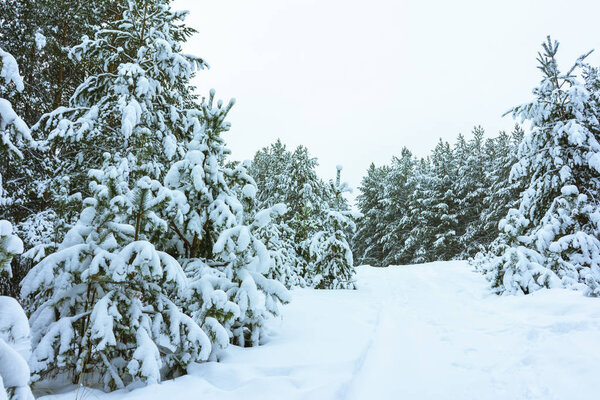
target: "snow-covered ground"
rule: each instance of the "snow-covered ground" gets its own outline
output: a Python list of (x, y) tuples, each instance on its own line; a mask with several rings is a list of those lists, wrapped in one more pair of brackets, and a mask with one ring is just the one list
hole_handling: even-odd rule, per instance
[[(600, 364), (600, 299), (584, 298), (581, 293), (561, 289), (543, 290), (529, 296), (499, 297), (489, 294), (484, 279), (464, 262), (439, 262), (429, 264), (381, 269), (360, 266), (358, 275), (359, 291), (337, 291), (293, 290), (293, 302), (284, 309), (283, 320), (274, 324), (274, 335), (266, 345), (250, 349), (230, 348), (223, 362), (198, 365), (189, 376), (128, 392), (121, 391), (108, 394), (88, 389), (80, 391), (78, 398), (109, 400), (262, 399), (411, 399), (512, 399), (599, 399), (598, 368)], [(65, 394), (42, 397), (46, 400), (75, 399), (75, 391)]]

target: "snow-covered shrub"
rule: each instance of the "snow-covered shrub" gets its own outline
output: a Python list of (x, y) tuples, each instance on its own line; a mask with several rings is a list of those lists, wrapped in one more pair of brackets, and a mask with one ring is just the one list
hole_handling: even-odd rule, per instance
[(34, 398), (29, 387), (30, 374), (29, 367), (27, 363), (30, 353), (30, 347), (29, 324), (26, 316), (23, 310), (17, 301), (10, 297), (0, 296), (0, 400), (33, 400)]

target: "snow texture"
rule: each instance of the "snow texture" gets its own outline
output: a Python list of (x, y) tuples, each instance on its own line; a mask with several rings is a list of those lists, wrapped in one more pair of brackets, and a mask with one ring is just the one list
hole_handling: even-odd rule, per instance
[(33, 400), (33, 396), (29, 388), (30, 372), (27, 362), (30, 354), (30, 347), (29, 324), (26, 316), (23, 310), (17, 301), (10, 297), (0, 296), (0, 399), (25, 400)]
[[(461, 261), (384, 268), (358, 267), (358, 291), (293, 290), (293, 303), (284, 308), (281, 326), (271, 325), (279, 331), (263, 346), (251, 349), (231, 348), (220, 363), (211, 362), (191, 367), (189, 376), (130, 392), (119, 391), (109, 395), (90, 390), (86, 395), (101, 400), (145, 400), (181, 398), (269, 400), (292, 399), (347, 400), (370, 399), (459, 399), (463, 400), (548, 399), (592, 400), (597, 398), (597, 361), (600, 357), (600, 307), (596, 300), (565, 289), (545, 289), (528, 296), (490, 296), (485, 279)], [(43, 400), (70, 400), (75, 398), (75, 392), (43, 397)]]

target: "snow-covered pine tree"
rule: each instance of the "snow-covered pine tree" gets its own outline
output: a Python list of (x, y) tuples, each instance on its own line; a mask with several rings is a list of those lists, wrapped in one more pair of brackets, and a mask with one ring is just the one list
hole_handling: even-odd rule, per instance
[(350, 190), (347, 184), (340, 181), (342, 167), (337, 165), (336, 181), (330, 183), (334, 201), (333, 205), (327, 212), (327, 216), (323, 226), (323, 230), (318, 232), (312, 237), (309, 249), (312, 260), (312, 281), (316, 288), (323, 289), (356, 289), (355, 274), (352, 252), (348, 243), (346, 235), (348, 227), (352, 232), (355, 228), (354, 213), (344, 208), (343, 193)]
[(13, 232), (13, 225), (9, 220), (14, 221), (12, 210), (20, 206), (23, 200), (23, 192), (19, 187), (18, 179), (22, 177), (22, 165), (25, 148), (38, 148), (38, 143), (32, 137), (29, 128), (13, 109), (12, 105), (8, 98), (12, 93), (21, 91), (25, 88), (19, 72), (18, 64), (13, 56), (0, 48), (0, 185), (0, 293), (14, 294), (16, 286), (12, 280), (12, 274), (11, 263), (14, 256), (23, 252), (23, 243)]
[(0, 47), (12, 54), (20, 66), (22, 76), (27, 85), (21, 93), (15, 95), (13, 104), (15, 109), (28, 125), (33, 126), (43, 114), (65, 105), (80, 83), (85, 79), (86, 69), (92, 66), (81, 63), (74, 63), (68, 58), (69, 50), (80, 42), (83, 35), (92, 36), (101, 24), (115, 18), (117, 1), (111, 0), (98, 0), (75, 3), (71, 0), (3, 0), (0, 4), (0, 13), (3, 17), (0, 26)]
[(459, 253), (458, 232), (458, 210), (457, 197), (454, 191), (456, 179), (456, 171), (453, 154), (449, 144), (441, 140), (431, 154), (432, 170), (432, 180), (430, 188), (425, 193), (423, 200), (425, 206), (424, 215), (425, 220), (433, 236), (432, 247), (429, 251), (432, 260), (449, 260), (457, 257)]
[(481, 248), (486, 231), (480, 221), (481, 214), (484, 208), (484, 202), (488, 186), (485, 173), (488, 168), (484, 151), (484, 130), (480, 125), (473, 128), (473, 137), (466, 145), (465, 151), (461, 151), (460, 138), (458, 144), (455, 148), (455, 166), (457, 170), (454, 192), (457, 197), (457, 233), (459, 240), (459, 253), (454, 256), (463, 259), (474, 255)]
[(263, 241), (269, 252), (271, 259), (271, 265), (266, 277), (278, 280), (288, 288), (299, 287), (305, 287), (307, 284), (301, 274), (302, 272), (299, 267), (303, 264), (299, 261), (294, 240), (294, 232), (289, 226), (286, 221), (286, 213), (272, 217), (270, 222), (256, 231), (257, 237)]
[(381, 205), (384, 209), (383, 222), (380, 227), (381, 231), (386, 232), (384, 236), (380, 239), (384, 249), (385, 257), (383, 260), (383, 265), (400, 265), (410, 263), (411, 259), (409, 255), (403, 252), (403, 247), (404, 241), (410, 229), (405, 218), (408, 214), (409, 198), (414, 189), (412, 178), (415, 160), (412, 154), (407, 148), (403, 148), (399, 158), (393, 156), (390, 172), (387, 174), (384, 189), (384, 198)]
[[(229, 152), (222, 137), (231, 125), (225, 119), (234, 102), (224, 107), (220, 101), (215, 104), (213, 91), (193, 119), (189, 116), (193, 137), (183, 158), (171, 167), (165, 178), (165, 185), (177, 194), (170, 215), (170, 225), (173, 232), (173, 250), (183, 255), (181, 261), (187, 273), (198, 288), (206, 291), (192, 298), (192, 306), (205, 296), (216, 299), (204, 302), (208, 308), (195, 311), (197, 315), (212, 317), (225, 326), (228, 336), (239, 345), (258, 345), (264, 333), (264, 322), (268, 317), (279, 313), (280, 303), (289, 301), (287, 290), (280, 282), (266, 278), (271, 261), (267, 248), (256, 232), (270, 222), (270, 218), (286, 210), (276, 206), (254, 215), (247, 213), (242, 202), (252, 200), (257, 192), (255, 184), (242, 164), (230, 169), (223, 164)], [(223, 339), (223, 333), (212, 332)], [(238, 192), (242, 194), (243, 199), (238, 197)]]
[(517, 123), (510, 135), (502, 130), (497, 137), (486, 140), (484, 152), (486, 156), (486, 181), (487, 195), (484, 199), (484, 208), (481, 213), (479, 224), (485, 233), (482, 239), (482, 244), (486, 249), (499, 234), (498, 225), (501, 219), (505, 217), (510, 208), (518, 208), (520, 195), (524, 190), (525, 179), (522, 177), (511, 180), (510, 173), (512, 167), (517, 161), (517, 151), (524, 134), (522, 129)]
[(372, 162), (367, 171), (367, 175), (363, 178), (359, 189), (361, 193), (357, 197), (359, 211), (365, 216), (357, 221), (357, 230), (353, 240), (354, 244), (353, 249), (355, 258), (359, 264), (368, 264), (378, 267), (383, 267), (386, 256), (384, 249), (384, 245), (383, 238), (387, 231), (385, 217), (387, 213), (383, 202), (385, 194), (386, 178), (389, 173), (391, 168), (388, 166), (376, 167)]
[(286, 149), (285, 145), (278, 139), (275, 143), (258, 151), (248, 166), (248, 172), (255, 180), (258, 190), (253, 203), (253, 213), (262, 209), (271, 207), (279, 203), (286, 205), (286, 213), (278, 217), (271, 219), (271, 222), (257, 231), (257, 235), (263, 240), (271, 255), (271, 265), (267, 277), (279, 280), (288, 288), (296, 286), (307, 286), (302, 274), (303, 260), (299, 258), (294, 240), (295, 233), (288, 223), (293, 218), (297, 205), (287, 203), (292, 203), (290, 188), (294, 186), (293, 182), (298, 178), (291, 174), (292, 160), (292, 153)]
[(163, 378), (181, 374), (190, 363), (207, 360), (211, 352), (211, 342), (199, 325), (178, 307), (177, 301), (187, 295), (187, 279), (179, 263), (167, 253), (158, 250), (147, 239), (158, 231), (165, 231), (168, 224), (157, 215), (172, 200), (170, 191), (164, 189), (159, 182), (141, 174), (139, 167), (131, 166), (128, 159), (104, 153), (105, 162), (101, 169), (89, 171), (91, 197), (86, 199), (79, 220), (67, 234), (56, 252), (46, 257), (29, 272), (22, 284), (22, 294), (31, 316), (33, 351), (31, 365), (35, 380), (66, 374), (77, 384), (95, 385), (100, 382), (106, 390), (123, 388), (130, 384), (159, 382)]
[(24, 88), (24, 84), (19, 72), (18, 64), (13, 56), (0, 48), (0, 155), (1, 159), (0, 166), (0, 210), (4, 210), (6, 206), (13, 205), (19, 201), (15, 192), (14, 185), (9, 179), (16, 175), (16, 166), (20, 165), (23, 158), (23, 147), (35, 145), (28, 126), (14, 110), (11, 103), (8, 99), (12, 92), (21, 92)]
[(540, 86), (533, 91), (536, 97), (532, 102), (511, 109), (513, 115), (531, 123), (531, 132), (525, 136), (519, 148), (518, 161), (512, 169), (513, 177), (528, 177), (529, 182), (522, 196), (518, 210), (510, 210), (507, 219), (500, 224), (504, 231), (490, 254), (477, 260), (497, 292), (504, 293), (529, 293), (540, 288), (561, 286), (584, 289), (588, 295), (600, 296), (600, 228), (600, 210), (597, 197), (600, 187), (600, 145), (597, 138), (600, 132), (600, 81), (597, 69), (584, 63), (584, 54), (567, 73), (561, 73), (555, 57), (559, 46), (548, 37), (538, 58), (543, 76)]
[(434, 237), (433, 230), (427, 218), (427, 207), (429, 207), (427, 200), (427, 196), (430, 191), (433, 180), (434, 179), (431, 164), (428, 158), (417, 161), (413, 173), (409, 178), (408, 184), (412, 189), (412, 193), (409, 195), (407, 207), (407, 215), (403, 217), (401, 222), (405, 227), (407, 234), (400, 243), (401, 247), (400, 253), (412, 263), (420, 263), (427, 262), (432, 260), (430, 250), (433, 245)]
[[(29, 343), (29, 325), (24, 312), (16, 300), (10, 297), (0, 296), (0, 399), (15, 400), (34, 400), (29, 387), (30, 374), (27, 362), (30, 350)], [(23, 91), (23, 82), (19, 72), (17, 63), (13, 56), (0, 48), (0, 97), (0, 153), (2, 160), (0, 167), (0, 210), (4, 210), (19, 200), (13, 193), (9, 194), (6, 180), (9, 176), (10, 167), (14, 167), (22, 159), (23, 155), (19, 148), (25, 145), (30, 146), (35, 144), (25, 123), (14, 111), (10, 102), (6, 99), (12, 90)], [(0, 216), (0, 279), (12, 278), (11, 264), (13, 257), (23, 252), (23, 244), (20, 238), (13, 233), (13, 225), (7, 220), (3, 219), (6, 213), (2, 212)]]
[[(182, 154), (197, 110), (188, 111), (193, 97), (186, 86), (195, 68), (205, 66), (201, 60), (181, 54), (181, 42), (191, 31), (179, 23), (185, 14), (171, 11), (167, 1), (130, 1), (116, 4), (119, 12), (91, 39), (86, 39), (72, 50), (73, 57), (89, 63), (92, 73), (77, 89), (70, 102), (70, 107), (62, 107), (44, 116), (36, 128), (50, 131), (49, 138), (57, 164), (56, 201), (78, 200), (82, 194), (89, 194), (77, 223), (67, 233), (55, 253), (45, 257), (24, 279), (22, 294), (31, 313), (34, 348), (32, 366), (37, 378), (65, 373), (81, 384), (86, 376), (102, 382), (108, 390), (139, 382), (156, 382), (167, 376), (181, 374), (189, 363), (206, 360), (211, 352), (211, 341), (195, 320), (181, 311), (178, 304), (188, 297), (187, 279), (177, 260), (161, 250), (168, 249), (168, 220), (161, 218), (162, 212), (173, 204), (173, 193), (161, 185), (160, 181), (171, 161)], [(68, 211), (62, 221), (69, 226), (70, 218)], [(33, 257), (42, 258), (43, 252), (37, 252)]]
[[(256, 200), (258, 207), (269, 207), (281, 202), (285, 204), (291, 203), (290, 198), (292, 190), (290, 190), (295, 179), (290, 170), (292, 165), (292, 152), (288, 151), (283, 143), (279, 139), (269, 146), (262, 149), (257, 152), (248, 168), (248, 172), (254, 179), (257, 185), (258, 189)], [(293, 212), (297, 211), (297, 206), (294, 205), (294, 209), (289, 211)]]
[[(271, 228), (281, 232), (288, 231), (292, 233), (291, 241), (294, 245), (296, 255), (294, 263), (295, 267), (290, 273), (298, 276), (298, 281), (311, 285), (311, 257), (309, 248), (312, 236), (321, 229), (332, 199), (327, 186), (316, 174), (317, 159), (311, 156), (305, 147), (300, 146), (292, 152), (287, 151), (282, 143), (279, 141), (269, 147), (261, 150), (257, 153), (250, 167), (249, 172), (256, 180), (258, 190), (256, 207), (259, 209), (272, 206), (278, 203), (284, 203), (287, 207), (287, 211), (283, 219), (276, 219), (275, 224), (279, 226)], [(286, 248), (285, 252), (289, 257), (293, 256), (291, 249)]]
[[(67, 230), (77, 214), (82, 199), (88, 197), (87, 170), (101, 168), (103, 151), (125, 158), (132, 148), (139, 149), (139, 155), (144, 155), (144, 164), (130, 163), (152, 179), (161, 180), (170, 163), (183, 154), (183, 144), (191, 138), (185, 128), (186, 108), (192, 108), (194, 98), (189, 82), (195, 70), (205, 68), (206, 64), (199, 58), (182, 53), (181, 45), (193, 31), (181, 23), (187, 13), (171, 11), (168, 0), (129, 0), (113, 3), (114, 11), (92, 38), (84, 37), (83, 42), (72, 48), (69, 57), (87, 68), (87, 77), (77, 88), (66, 107), (60, 107), (44, 115), (32, 130), (46, 136), (52, 150), (49, 161), (55, 171), (50, 187), (52, 206), (58, 215), (57, 225)], [(58, 232), (59, 242), (63, 232)]]
[[(42, 114), (66, 105), (77, 86), (84, 80), (91, 66), (84, 63), (75, 63), (68, 59), (69, 50), (81, 41), (83, 35), (92, 35), (104, 21), (113, 20), (117, 2), (110, 0), (99, 0), (76, 3), (70, 0), (5, 0), (0, 2), (0, 48), (11, 53), (18, 62), (25, 85), (23, 91), (13, 91), (10, 96), (13, 108), (29, 126), (34, 126)], [(8, 209), (3, 211), (5, 217), (12, 221), (15, 229), (24, 242), (25, 249), (56, 241), (57, 226), (56, 215), (49, 200), (48, 182), (56, 171), (53, 163), (49, 162), (48, 153), (40, 148), (26, 147), (20, 149), (24, 157), (20, 162), (8, 171), (7, 182), (19, 182), (8, 189), (18, 201)], [(31, 267), (32, 263), (25, 256), (13, 260), (14, 277), (7, 289), (13, 296), (19, 293), (18, 283)], [(48, 133), (34, 130), (31, 135), (41, 143)], [(59, 233), (65, 233), (59, 228)]]

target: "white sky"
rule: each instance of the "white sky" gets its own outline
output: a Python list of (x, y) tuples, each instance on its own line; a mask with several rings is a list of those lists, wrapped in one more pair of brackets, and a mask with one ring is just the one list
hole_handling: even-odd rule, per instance
[(302, 143), (320, 160), (319, 172), (326, 180), (334, 176), (336, 163), (344, 165), (343, 178), (356, 188), (370, 163), (385, 164), (405, 146), (419, 156), (427, 155), (441, 137), (452, 143), (460, 131), (468, 137), (474, 124), (481, 124), (491, 137), (501, 129), (510, 130), (514, 123), (511, 117), (500, 116), (512, 106), (527, 101), (540, 76), (536, 67), (536, 55), (547, 34), (560, 41), (559, 60), (565, 71), (577, 56), (592, 48), (598, 49), (589, 59), (600, 65), (600, 2), (594, 0), (544, 1), (510, 0), (495, 1), (475, 0), (430, 1), (418, 0), (176, 0), (173, 8), (190, 10), (187, 22), (200, 32), (190, 40), (185, 51), (206, 58), (212, 69), (198, 73), (195, 83), (203, 94), (215, 87), (218, 97), (227, 100), (234, 96), (237, 102), (230, 115), (232, 129), (225, 138), (236, 160), (250, 159), (256, 151), (280, 138), (290, 149)]

